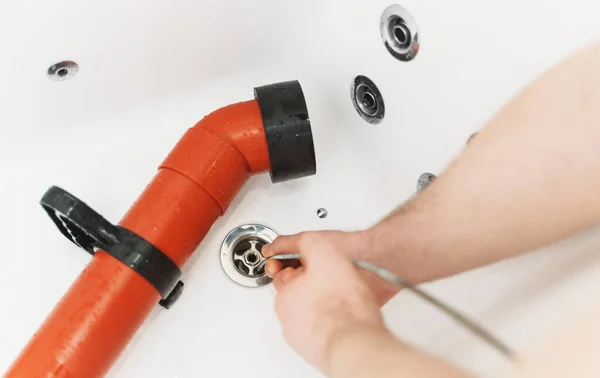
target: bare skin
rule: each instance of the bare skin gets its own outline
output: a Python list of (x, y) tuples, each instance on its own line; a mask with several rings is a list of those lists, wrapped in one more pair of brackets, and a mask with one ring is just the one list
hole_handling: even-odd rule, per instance
[(384, 327), (379, 306), (372, 291), (348, 259), (326, 236), (317, 233), (304, 235), (298, 243), (303, 265), (300, 269), (287, 268), (275, 276), (274, 283), (279, 293), (274, 306), (278, 317), (288, 325), (283, 331), (285, 339), (310, 363), (331, 377), (409, 377), (417, 371), (420, 377), (438, 377), (442, 373), (448, 378), (465, 376), (462, 372), (443, 362), (418, 352), (396, 340)]
[[(287, 337), (291, 345), (310, 362), (332, 377), (387, 376), (427, 377), (432, 376), (463, 376), (461, 372), (448, 365), (424, 355), (393, 339), (376, 320), (373, 304), (382, 305), (396, 293), (396, 288), (367, 273), (345, 274), (342, 279), (335, 264), (311, 264), (315, 249), (323, 248), (345, 256), (346, 261), (357, 259), (369, 261), (396, 273), (412, 283), (420, 283), (450, 276), (545, 246), (600, 222), (600, 82), (600, 44), (577, 54), (547, 72), (511, 101), (485, 127), (431, 186), (373, 227), (358, 232), (321, 231), (280, 237), (263, 249), (263, 254), (302, 253), (308, 265), (299, 270), (283, 269), (279, 261), (269, 261), (266, 268), (269, 275), (274, 276), (277, 290), (277, 311), (287, 336), (298, 328), (305, 330), (301, 338)], [(353, 306), (327, 309), (327, 314), (314, 302), (307, 300), (316, 295), (326, 301), (342, 298)], [(330, 327), (309, 326), (303, 323), (309, 318), (314, 323), (317, 316), (328, 316)], [(325, 265), (329, 273), (309, 278), (314, 267)], [(352, 356), (373, 354), (373, 348), (387, 353), (359, 359)], [(302, 309), (293, 302), (301, 300), (314, 305)], [(339, 360), (347, 361), (353, 369), (343, 370)], [(355, 297), (346, 287), (360, 287)], [(373, 369), (384, 364), (380, 374), (373, 373)], [(344, 327), (338, 327), (338, 315), (343, 320)], [(314, 340), (318, 340), (319, 348), (313, 349)], [(368, 323), (363, 320), (368, 307)], [(552, 371), (544, 377), (555, 377)], [(593, 373), (600, 375), (599, 367)]]

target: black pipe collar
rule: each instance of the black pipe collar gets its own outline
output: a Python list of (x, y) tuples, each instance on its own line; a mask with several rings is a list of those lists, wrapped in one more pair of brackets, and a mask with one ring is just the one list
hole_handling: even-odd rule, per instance
[(271, 179), (273, 183), (286, 181), (316, 174), (316, 160), (310, 120), (303, 92), (299, 81), (289, 81), (254, 88), (255, 97), (259, 104), (261, 110), (268, 147), (271, 166)]

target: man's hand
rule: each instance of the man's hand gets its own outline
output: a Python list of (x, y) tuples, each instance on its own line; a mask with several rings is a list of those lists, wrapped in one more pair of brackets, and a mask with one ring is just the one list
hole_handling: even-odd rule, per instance
[[(271, 245), (264, 246), (262, 253), (266, 256), (282, 253), (300, 253), (302, 257), (302, 267), (295, 269), (289, 267), (278, 271), (282, 266), (270, 264), (269, 269), (271, 273), (275, 271), (274, 284), (278, 292), (275, 304), (275, 310), (282, 324), (284, 336), (288, 343), (310, 363), (324, 372), (329, 372), (328, 357), (333, 345), (355, 329), (367, 327), (385, 332), (379, 307), (372, 291), (363, 280), (347, 256), (340, 251), (336, 239), (321, 233), (307, 233), (297, 236), (278, 239)], [(332, 233), (341, 238), (337, 241), (342, 242), (341, 233)]]
[[(360, 259), (369, 261), (376, 244), (371, 230), (354, 232), (329, 231), (305, 232), (288, 236), (280, 236), (271, 244), (265, 247), (262, 252), (265, 257), (276, 254), (297, 253), (301, 250), (300, 243), (306, 249), (311, 249), (314, 247), (309, 244), (318, 240), (329, 245), (334, 249), (345, 256), (346, 259), (350, 261)], [(359, 274), (365, 281), (372, 291), (375, 296), (376, 301), (380, 306), (384, 304), (398, 292), (398, 288), (392, 284), (367, 271), (360, 270)], [(275, 286), (280, 282), (285, 282), (289, 275), (295, 272), (291, 269), (282, 271), (283, 265), (281, 261), (275, 260), (271, 260), (267, 262), (265, 269), (267, 274), (272, 278), (276, 276), (280, 277), (275, 281)]]
[(265, 256), (283, 253), (300, 253), (303, 266), (297, 269), (288, 267), (283, 269), (280, 264), (270, 265), (270, 272), (275, 271), (274, 284), (278, 292), (275, 304), (275, 310), (282, 324), (284, 336), (288, 343), (310, 363), (332, 378), (378, 377), (465, 378), (465, 374), (447, 363), (419, 352), (395, 339), (384, 326), (378, 303), (373, 293), (357, 269), (352, 265), (350, 256), (356, 253), (363, 253), (362, 248), (368, 247), (369, 243), (360, 233), (326, 232), (312, 232), (277, 238), (273, 244), (265, 246), (262, 251)]

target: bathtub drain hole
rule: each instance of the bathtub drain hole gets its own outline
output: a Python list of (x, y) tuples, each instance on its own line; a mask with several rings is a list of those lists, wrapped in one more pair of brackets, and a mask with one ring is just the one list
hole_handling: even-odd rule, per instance
[(248, 224), (236, 228), (227, 235), (221, 246), (221, 263), (224, 270), (228, 277), (238, 284), (250, 287), (256, 287), (266, 285), (272, 281), (265, 273), (263, 264), (259, 264), (265, 259), (262, 253), (262, 247), (266, 244), (270, 243), (278, 236), (275, 232), (266, 226), (258, 224)]

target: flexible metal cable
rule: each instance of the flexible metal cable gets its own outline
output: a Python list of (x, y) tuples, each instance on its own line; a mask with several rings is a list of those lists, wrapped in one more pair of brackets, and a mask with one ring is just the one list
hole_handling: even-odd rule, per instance
[[(508, 359), (516, 360), (517, 356), (513, 350), (483, 327), (450, 306), (439, 300), (423, 290), (409, 283), (400, 277), (376, 265), (364, 261), (356, 260), (352, 263), (358, 267), (374, 273), (380, 277), (401, 287), (407, 289), (425, 301), (431, 304), (438, 309), (466, 328), (479, 338), (488, 344)], [(258, 269), (264, 266), (268, 260), (297, 260), (301, 259), (301, 254), (281, 254), (271, 256), (260, 263)]]

